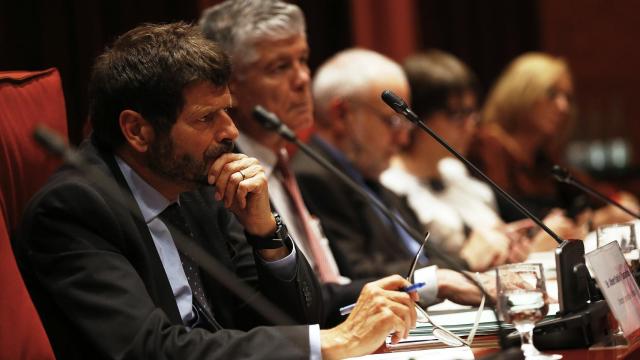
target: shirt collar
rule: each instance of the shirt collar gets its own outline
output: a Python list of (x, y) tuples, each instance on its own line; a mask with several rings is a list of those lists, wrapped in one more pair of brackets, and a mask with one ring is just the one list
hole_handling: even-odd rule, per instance
[(364, 178), (360, 172), (355, 168), (345, 154), (335, 147), (322, 139), (319, 136), (315, 135), (311, 138), (315, 143), (332, 157), (339, 165), (343, 169), (345, 173), (358, 183), (361, 185), (366, 185)]
[(172, 203), (143, 179), (123, 160), (117, 156), (115, 156), (116, 161), (140, 209), (146, 223), (148, 223), (154, 219)]
[(236, 140), (236, 143), (241, 152), (247, 155), (258, 159), (264, 170), (266, 177), (269, 178), (273, 172), (277, 162), (277, 155), (272, 150), (256, 141), (252, 138), (242, 133), (241, 132)]

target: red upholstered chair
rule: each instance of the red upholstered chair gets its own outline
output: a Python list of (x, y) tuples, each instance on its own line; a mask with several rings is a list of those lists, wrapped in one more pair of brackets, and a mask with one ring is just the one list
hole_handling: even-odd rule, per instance
[(42, 123), (63, 136), (67, 137), (67, 123), (64, 97), (58, 71), (54, 68), (37, 72), (0, 72), (0, 287), (0, 359), (53, 359), (54, 355), (37, 313), (31, 301), (15, 262), (9, 238), (17, 229), (24, 206), (29, 199), (46, 181), (51, 174), (60, 164), (60, 160), (48, 154), (36, 144), (31, 135), (36, 125)]

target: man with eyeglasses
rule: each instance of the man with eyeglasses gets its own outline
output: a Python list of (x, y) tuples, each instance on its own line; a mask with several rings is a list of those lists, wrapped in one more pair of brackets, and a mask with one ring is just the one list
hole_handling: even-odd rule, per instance
[[(410, 206), (416, 213), (422, 225), (430, 230), (435, 242), (440, 241), (440, 245), (450, 254), (459, 256), (467, 262), (472, 270), (480, 271), (505, 262), (516, 262), (524, 260), (528, 253), (529, 239), (518, 231), (531, 222), (509, 226), (502, 222), (496, 208), (496, 200), (490, 187), (470, 175), (463, 163), (455, 158), (442, 146), (418, 128), (414, 128), (399, 154), (392, 159), (391, 165), (381, 176), (382, 183), (397, 194), (406, 197)], [(476, 105), (477, 83), (475, 76), (468, 67), (452, 55), (439, 50), (430, 50), (406, 58), (403, 67), (410, 85), (414, 111), (421, 116), (423, 121), (461, 154), (466, 155), (469, 143), (475, 131), (479, 116)]]
[[(370, 264), (365, 271), (349, 272), (343, 261), (344, 256), (333, 247), (331, 237), (325, 237), (314, 212), (307, 209), (303, 200), (285, 148), (285, 141), (277, 134), (265, 129), (254, 120), (252, 112), (255, 105), (260, 105), (273, 112), (292, 130), (297, 131), (313, 125), (313, 99), (311, 95), (311, 74), (307, 62), (309, 50), (306, 38), (304, 16), (297, 6), (279, 1), (235, 1), (222, 2), (204, 11), (200, 20), (200, 26), (206, 37), (219, 43), (232, 57), (234, 71), (231, 77), (230, 85), (234, 106), (230, 112), (240, 131), (236, 144), (239, 151), (259, 160), (264, 169), (268, 180), (270, 201), (285, 222), (296, 244), (309, 262), (322, 284), (324, 304), (324, 325), (333, 325), (344, 320), (339, 311), (340, 307), (353, 303), (366, 282), (391, 274), (406, 274), (417, 247), (397, 255), (398, 261), (392, 266), (380, 269), (380, 256), (374, 255), (369, 259), (362, 259)], [(354, 104), (366, 110), (369, 116), (378, 116), (389, 126), (407, 131), (407, 123), (379, 104), (370, 105), (371, 99)], [(436, 273), (446, 275), (447, 271), (431, 271), (432, 278), (419, 278), (415, 281), (425, 281), (430, 285), (418, 291), (423, 303), (430, 303), (438, 296), (446, 296), (446, 292), (438, 294), (437, 284), (447, 287), (447, 279), (436, 279)], [(472, 292), (470, 301), (479, 302), (480, 294)], [(351, 101), (359, 101), (354, 97)]]
[(310, 264), (322, 285), (325, 315), (323, 325), (331, 325), (344, 321), (338, 309), (355, 301), (365, 283), (374, 278), (350, 279), (342, 276), (318, 222), (306, 208), (289, 164), (290, 160), (285, 146), (286, 142), (277, 133), (264, 129), (252, 116), (253, 109), (257, 104), (274, 113), (288, 126), (296, 132), (313, 124), (313, 104), (310, 87), (311, 75), (307, 62), (309, 51), (306, 35), (304, 15), (298, 6), (280, 1), (229, 0), (204, 10), (200, 20), (200, 26), (205, 36), (218, 43), (231, 55), (234, 69), (230, 84), (234, 105), (230, 112), (240, 131), (239, 137), (235, 140), (237, 150), (259, 160), (268, 179), (270, 203), (281, 216), (298, 247)]
[[(330, 161), (368, 192), (379, 199), (415, 229), (421, 228), (415, 215), (403, 200), (379, 183), (379, 175), (388, 167), (390, 159), (408, 139), (410, 123), (395, 115), (394, 111), (380, 100), (382, 90), (389, 89), (404, 98), (409, 98), (409, 87), (401, 66), (382, 55), (365, 49), (348, 49), (337, 54), (320, 67), (313, 81), (312, 92), (314, 96), (316, 133), (311, 139), (310, 146)], [(342, 275), (354, 278), (376, 276), (405, 272), (419, 245), (411, 236), (325, 169), (300, 152), (294, 158), (293, 167), (309, 210), (320, 218)], [(421, 301), (428, 304), (440, 297), (463, 303), (479, 303), (479, 291), (459, 274), (434, 266), (424, 267), (439, 259), (422, 257), (419, 263), (420, 267), (415, 273), (414, 282), (424, 281), (427, 285), (421, 293)], [(426, 253), (434, 246), (428, 241)]]

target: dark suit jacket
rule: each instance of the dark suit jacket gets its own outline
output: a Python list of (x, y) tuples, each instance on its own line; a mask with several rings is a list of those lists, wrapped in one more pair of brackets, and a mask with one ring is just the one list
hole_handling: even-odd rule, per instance
[[(347, 276), (356, 278), (385, 276), (393, 273), (406, 274), (410, 266), (412, 256), (392, 229), (381, 220), (373, 208), (367, 201), (328, 171), (299, 151), (294, 158), (292, 164), (305, 201), (311, 212), (320, 218), (341, 271)], [(382, 188), (380, 193), (383, 203), (399, 210), (409, 225), (419, 229), (414, 215), (401, 206), (401, 200), (387, 189)], [(309, 145), (341, 170), (344, 170), (329, 153), (319, 146), (314, 137)]]
[[(58, 359), (117, 359), (290, 358), (308, 358), (309, 347), (307, 326), (254, 327), (261, 324), (243, 300), (235, 298), (203, 272), (203, 283), (217, 322), (224, 328), (214, 332), (198, 329), (187, 330), (183, 324), (168, 280), (148, 229), (112, 155), (99, 151), (87, 142), (81, 150), (90, 163), (89, 170), (96, 173), (108, 184), (124, 189), (117, 194), (108, 193), (74, 169), (64, 168), (33, 198), (25, 214), (21, 235), (14, 246), (23, 275)], [(188, 223), (201, 225), (192, 230), (207, 251), (246, 282), (257, 288), (300, 323), (318, 323), (322, 313), (322, 301), (318, 284), (303, 256), (298, 252), (295, 277), (286, 281), (275, 278), (260, 263), (255, 261), (253, 252), (244, 239), (242, 229), (233, 216), (210, 196), (210, 188), (184, 196), (181, 201)]]
[[(343, 285), (332, 283), (325, 283), (321, 284), (324, 307), (323, 305), (324, 312), (321, 324), (323, 328), (333, 327), (346, 319), (346, 317), (340, 314), (339, 308), (355, 303), (364, 285), (368, 282), (377, 280), (377, 278), (354, 279), (351, 283)], [(244, 152), (237, 144), (234, 148), (234, 152), (239, 153)], [(270, 203), (273, 210), (278, 211), (278, 209), (273, 202)], [(247, 154), (250, 156), (254, 156), (258, 154)]]
[[(369, 203), (330, 172), (303, 153), (298, 151), (292, 163), (302, 193), (310, 212), (320, 218), (341, 271), (345, 275), (353, 278), (378, 277), (393, 274), (406, 275), (413, 257), (391, 227), (382, 221), (374, 208)], [(396, 209), (408, 225), (416, 229), (422, 229), (419, 221), (404, 199), (378, 183), (380, 200), (391, 209)], [(340, 170), (344, 170), (331, 154), (318, 144), (317, 140), (314, 136), (309, 144), (311, 148), (327, 159)], [(428, 255), (434, 246), (428, 242), (425, 251)], [(444, 265), (433, 257), (429, 259), (435, 264)]]

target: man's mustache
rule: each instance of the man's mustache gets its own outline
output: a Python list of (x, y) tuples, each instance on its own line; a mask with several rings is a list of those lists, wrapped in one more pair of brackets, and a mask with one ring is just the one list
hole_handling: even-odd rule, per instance
[(234, 142), (228, 139), (226, 139), (221, 141), (220, 145), (213, 149), (209, 149), (205, 152), (204, 157), (205, 162), (214, 161), (222, 155), (226, 153), (232, 152), (234, 148)]

